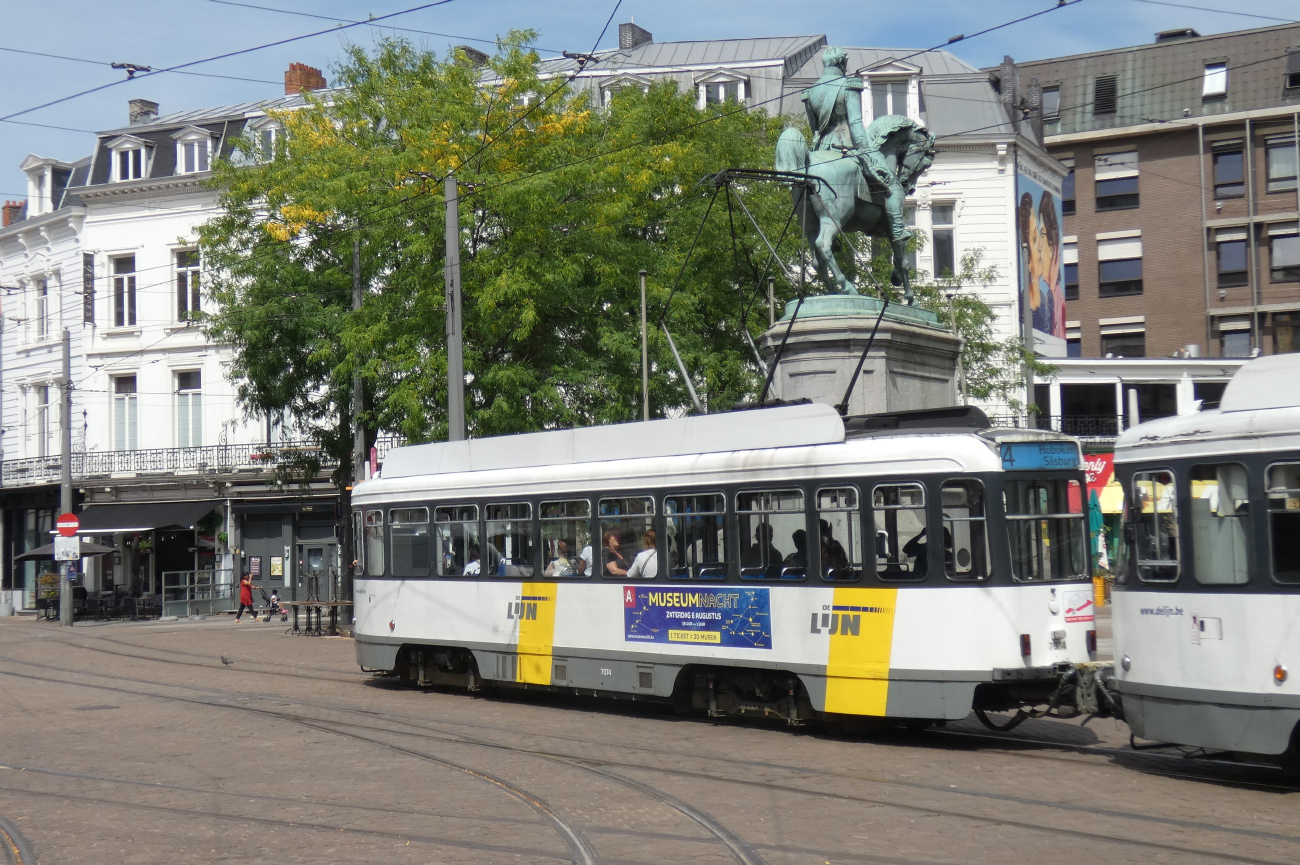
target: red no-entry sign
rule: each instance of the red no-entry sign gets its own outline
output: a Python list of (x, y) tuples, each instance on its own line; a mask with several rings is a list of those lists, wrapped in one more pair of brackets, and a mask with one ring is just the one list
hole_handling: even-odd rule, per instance
[(58, 516), (56, 523), (56, 527), (60, 535), (66, 537), (74, 537), (77, 533), (79, 526), (79, 520), (77, 516), (71, 513), (65, 513)]

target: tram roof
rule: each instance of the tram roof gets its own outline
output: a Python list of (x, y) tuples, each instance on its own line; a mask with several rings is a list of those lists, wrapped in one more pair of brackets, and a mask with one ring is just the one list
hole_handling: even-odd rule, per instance
[(385, 479), (435, 474), (514, 469), (640, 458), (676, 456), (839, 443), (845, 441), (845, 423), (833, 407), (816, 403), (669, 419), (406, 446), (390, 451), (384, 461), (382, 474)]
[(1120, 458), (1158, 451), (1169, 456), (1300, 448), (1300, 354), (1287, 354), (1257, 358), (1242, 366), (1227, 384), (1218, 409), (1156, 420), (1133, 427), (1120, 435), (1116, 443), (1116, 457)]

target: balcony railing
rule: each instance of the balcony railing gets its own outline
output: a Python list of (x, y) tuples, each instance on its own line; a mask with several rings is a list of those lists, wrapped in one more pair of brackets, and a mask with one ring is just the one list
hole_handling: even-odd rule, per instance
[(1064, 416), (1028, 415), (1004, 415), (988, 417), (993, 426), (1048, 430), (1087, 439), (1115, 439), (1124, 428), (1116, 415), (1070, 415)]
[[(271, 444), (242, 444), (134, 450), (73, 452), (71, 463), (73, 480), (180, 475), (210, 476), (236, 473), (249, 475), (272, 474), (278, 469), (301, 465), (308, 459), (319, 458), (319, 469), (326, 474), (336, 468), (339, 462), (323, 453), (314, 441), (296, 441)], [(59, 483), (62, 464), (60, 457), (40, 457), (5, 461), (0, 464), (0, 483), (7, 488)], [(403, 444), (403, 440), (394, 436), (377, 439), (375, 447), (381, 460), (394, 448)]]

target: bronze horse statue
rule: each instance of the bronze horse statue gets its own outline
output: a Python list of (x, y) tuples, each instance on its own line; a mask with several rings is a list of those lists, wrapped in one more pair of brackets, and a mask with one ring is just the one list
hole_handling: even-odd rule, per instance
[[(812, 186), (795, 184), (792, 189), (793, 203), (806, 240), (812, 250), (818, 274), (833, 293), (858, 294), (856, 287), (847, 279), (833, 257), (833, 245), (838, 235), (851, 230), (890, 240), (893, 254), (892, 284), (903, 289), (904, 302), (912, 306), (915, 302), (906, 265), (906, 243), (910, 236), (904, 211), (904, 197), (914, 192), (916, 179), (931, 165), (935, 157), (935, 139), (925, 128), (902, 116), (890, 115), (877, 118), (867, 128), (867, 138), (874, 152), (868, 160), (848, 148), (810, 151), (803, 134), (797, 127), (786, 128), (778, 139), (774, 167), (779, 171), (804, 174), (816, 179)], [(868, 161), (878, 167), (873, 171), (867, 169)]]

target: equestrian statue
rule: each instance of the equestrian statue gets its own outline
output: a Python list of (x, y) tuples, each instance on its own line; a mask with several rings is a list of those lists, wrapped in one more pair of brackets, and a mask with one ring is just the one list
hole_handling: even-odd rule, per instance
[(915, 304), (907, 268), (906, 244), (911, 235), (905, 217), (905, 197), (915, 191), (915, 181), (935, 159), (935, 138), (924, 127), (901, 115), (879, 116), (864, 128), (861, 108), (862, 80), (847, 74), (847, 52), (832, 46), (823, 52), (824, 70), (820, 79), (802, 95), (813, 136), (811, 151), (800, 128), (785, 128), (778, 140), (774, 167), (779, 171), (803, 174), (816, 180), (811, 184), (795, 184), (792, 190), (794, 206), (805, 238), (812, 250), (818, 274), (834, 293), (858, 294), (856, 287), (845, 276), (832, 255), (835, 238), (845, 231), (856, 231), (890, 240), (893, 254), (892, 285), (902, 287), (904, 303)]

